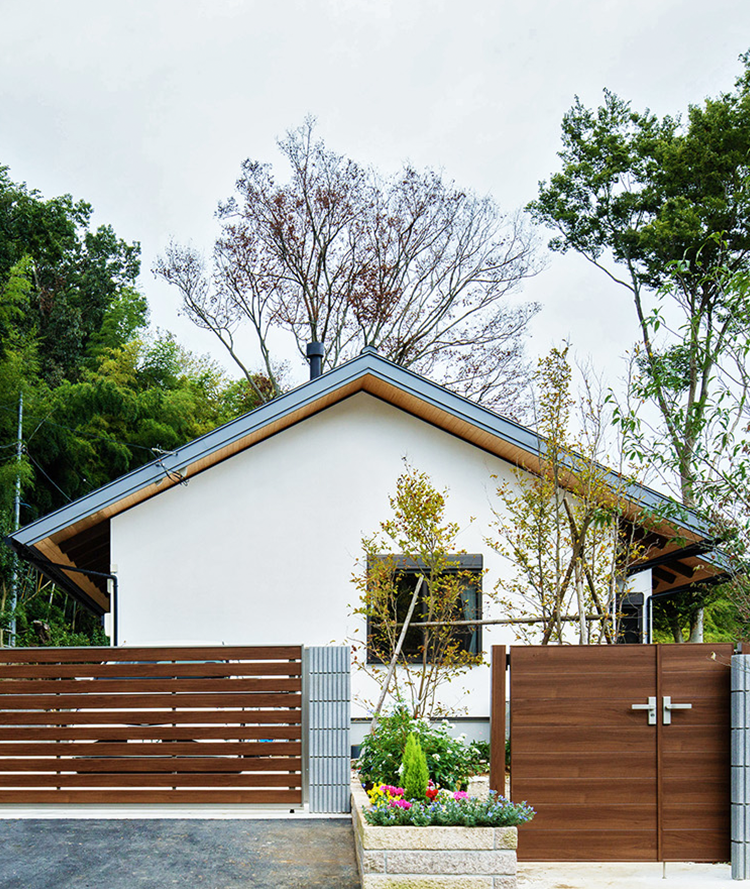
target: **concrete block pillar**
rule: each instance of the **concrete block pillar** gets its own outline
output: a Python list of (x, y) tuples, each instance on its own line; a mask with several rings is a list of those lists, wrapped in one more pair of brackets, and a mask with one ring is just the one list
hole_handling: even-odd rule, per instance
[(310, 813), (348, 813), (350, 809), (350, 775), (351, 771), (350, 750), (350, 651), (346, 645), (304, 648), (305, 680), (307, 703), (307, 753)]
[(731, 678), (731, 851), (732, 879), (737, 880), (750, 880), (750, 655), (734, 655), (732, 659)]

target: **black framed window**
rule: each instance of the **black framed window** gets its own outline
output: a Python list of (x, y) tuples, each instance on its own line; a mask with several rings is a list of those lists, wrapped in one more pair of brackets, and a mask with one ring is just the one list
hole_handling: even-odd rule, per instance
[[(452, 619), (457, 620), (481, 620), (482, 614), (481, 581), (483, 570), (482, 556), (477, 554), (456, 554), (448, 556), (451, 566), (442, 573), (460, 577), (461, 587), (459, 597)], [(396, 603), (395, 616), (399, 629), (405, 620), (420, 573), (425, 576), (425, 566), (403, 557), (383, 556), (378, 558), (394, 562), (394, 582), (398, 591)], [(482, 648), (481, 625), (451, 627), (451, 642), (456, 650), (474, 656), (481, 656)], [(424, 648), (429, 637), (427, 628), (409, 626), (402, 648), (402, 656), (408, 661), (414, 663), (422, 661)], [(385, 659), (380, 653), (385, 648), (382, 628), (378, 620), (369, 617), (367, 627), (368, 648), (367, 653), (367, 663), (382, 663)], [(428, 619), (426, 598), (428, 590), (427, 577), (421, 589), (411, 622), (416, 623)]]

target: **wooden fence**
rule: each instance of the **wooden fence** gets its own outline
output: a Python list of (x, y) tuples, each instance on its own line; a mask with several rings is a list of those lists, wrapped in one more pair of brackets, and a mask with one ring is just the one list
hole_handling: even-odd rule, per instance
[(0, 803), (266, 803), (294, 807), (302, 804), (302, 647), (260, 647), (17, 649), (0, 650)]

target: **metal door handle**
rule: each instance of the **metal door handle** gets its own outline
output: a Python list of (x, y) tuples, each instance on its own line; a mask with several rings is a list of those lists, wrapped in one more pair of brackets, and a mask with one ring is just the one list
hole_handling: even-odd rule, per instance
[(656, 696), (650, 696), (647, 703), (636, 704), (638, 703), (631, 704), (631, 709), (636, 710), (648, 710), (648, 725), (656, 725), (657, 721), (656, 710)]
[(692, 709), (692, 703), (672, 703), (671, 696), (664, 695), (663, 698), (663, 725), (671, 725), (671, 710), (685, 710)]

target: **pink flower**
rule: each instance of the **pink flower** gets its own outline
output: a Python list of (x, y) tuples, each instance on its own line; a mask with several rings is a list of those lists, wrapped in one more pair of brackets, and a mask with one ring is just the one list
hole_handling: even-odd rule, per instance
[(403, 799), (399, 799), (397, 800), (392, 800), (390, 805), (394, 807), (399, 807), (405, 809), (411, 809), (412, 803)]
[(456, 791), (453, 795), (454, 799), (456, 800), (469, 799), (469, 794), (464, 791)]

